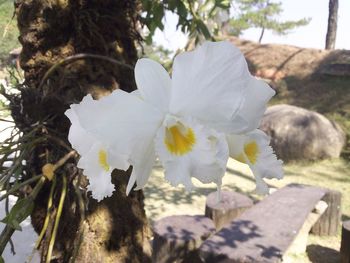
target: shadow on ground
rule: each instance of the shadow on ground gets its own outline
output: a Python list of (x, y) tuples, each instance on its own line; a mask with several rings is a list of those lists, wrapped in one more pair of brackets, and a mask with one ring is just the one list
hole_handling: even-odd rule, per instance
[(340, 262), (340, 256), (339, 252), (333, 249), (326, 247), (318, 245), (309, 245), (307, 248), (307, 253), (309, 260), (313, 263), (333, 263)]

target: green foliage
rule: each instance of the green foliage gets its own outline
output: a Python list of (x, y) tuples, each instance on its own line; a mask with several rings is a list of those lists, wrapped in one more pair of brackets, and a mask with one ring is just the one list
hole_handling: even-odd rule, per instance
[(6, 224), (17, 230), (22, 230), (20, 223), (22, 222), (30, 215), (34, 208), (34, 202), (33, 200), (28, 198), (23, 198), (25, 199), (19, 199), (13, 207), (10, 212), (5, 218), (1, 220), (1, 222)]
[(18, 41), (18, 31), (15, 18), (13, 18), (14, 9), (14, 5), (13, 1), (0, 1), (0, 63), (4, 62), (8, 56), (9, 52), (20, 45)]
[(145, 47), (144, 45), (143, 53), (140, 57), (144, 55), (149, 58), (158, 62), (164, 66), (169, 72), (170, 70), (172, 65), (172, 61), (171, 57), (173, 56), (173, 52), (160, 45), (161, 46), (151, 45), (146, 45)]
[(186, 0), (172, 0), (162, 1), (158, 0), (154, 1), (142, 0), (142, 8), (141, 23), (148, 29), (145, 39), (147, 45), (151, 45), (154, 34), (157, 29), (164, 30), (164, 20), (167, 12), (170, 12), (178, 16), (177, 28), (181, 30), (183, 33), (188, 34), (189, 40), (186, 49), (202, 40), (207, 39), (211, 40), (221, 34), (229, 34), (237, 36), (241, 35), (243, 31), (253, 27), (261, 28), (262, 32), (259, 41), (260, 42), (263, 36), (265, 30), (271, 30), (276, 33), (282, 35), (288, 34), (290, 30), (300, 26), (307, 25), (311, 19), (305, 18), (294, 21), (282, 21), (277, 18), (283, 11), (281, 2), (273, 2), (273, 0), (204, 0), (200, 1)]
[(306, 25), (310, 22), (310, 18), (304, 18), (299, 20), (293, 21), (279, 21), (276, 17), (281, 14), (283, 10), (281, 2), (272, 2), (269, 0), (235, 0), (238, 10), (240, 10), (240, 13), (235, 19), (231, 20), (230, 25), (234, 28), (232, 33), (236, 35), (241, 35), (242, 31), (252, 27), (260, 28), (263, 30), (271, 30), (276, 33), (282, 35), (288, 34), (290, 30), (291, 30), (297, 27)]
[(13, 66), (8, 66), (3, 69), (3, 71), (6, 75), (5, 79), (0, 81), (0, 118), (7, 117), (10, 115), (9, 106), (9, 95), (12, 96), (20, 91), (14, 87), (18, 87), (23, 80), (21, 76), (22, 76), (22, 73), (17, 70), (18, 69)]
[(163, 21), (167, 11), (171, 12), (179, 16), (177, 26), (183, 33), (189, 34), (190, 38), (198, 42), (202, 36), (206, 39), (212, 39), (213, 32), (215, 32), (216, 26), (207, 24), (210, 21), (214, 21), (219, 12), (223, 10), (228, 10), (230, 7), (230, 0), (207, 0), (203, 1), (183, 0), (154, 1), (142, 0), (143, 15), (141, 17), (141, 21), (147, 28), (149, 32), (146, 38), (146, 44), (152, 44), (152, 38), (157, 28), (163, 31), (164, 27)]
[(230, 19), (228, 23), (229, 24), (228, 31), (227, 29), (228, 34), (235, 36), (240, 36), (243, 32), (243, 31), (248, 29), (251, 27), (248, 21), (244, 19)]

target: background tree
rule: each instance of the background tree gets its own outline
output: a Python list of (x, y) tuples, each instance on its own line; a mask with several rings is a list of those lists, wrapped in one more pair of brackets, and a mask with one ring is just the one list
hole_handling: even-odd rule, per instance
[(213, 39), (213, 37), (219, 33), (221, 24), (217, 23), (216, 19), (223, 10), (226, 11), (230, 8), (230, 0), (205, 0), (199, 1), (187, 0), (177, 1), (179, 0), (157, 1), (142, 0), (142, 5), (145, 12), (141, 17), (141, 22), (147, 27), (148, 31), (146, 38), (146, 43), (152, 43), (152, 38), (156, 29), (164, 30), (164, 18), (167, 11), (178, 15), (178, 21), (177, 26), (183, 33), (188, 34), (189, 39), (189, 43), (197, 43), (202, 40), (207, 39)]
[(338, 11), (338, 0), (329, 0), (329, 11), (328, 24), (326, 38), (326, 43), (325, 48), (327, 49), (331, 49), (331, 50), (335, 48), (336, 36), (337, 29)]
[(288, 34), (289, 31), (297, 27), (307, 25), (311, 19), (304, 18), (299, 20), (293, 21), (279, 21), (277, 18), (283, 11), (281, 2), (273, 2), (270, 0), (235, 0), (234, 2), (236, 6), (235, 10), (239, 13), (233, 17), (230, 23), (233, 29), (233, 34), (238, 36), (245, 30), (253, 27), (262, 29), (259, 37), (258, 42), (261, 43), (263, 37), (266, 30), (271, 30), (275, 33), (282, 35)]

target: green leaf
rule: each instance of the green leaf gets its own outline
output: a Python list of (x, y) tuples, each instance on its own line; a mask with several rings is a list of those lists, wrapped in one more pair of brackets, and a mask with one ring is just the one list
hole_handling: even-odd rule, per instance
[(152, 44), (152, 40), (153, 34), (148, 34), (150, 35), (147, 35), (145, 39), (145, 43), (148, 45), (151, 45)]
[(21, 231), (20, 223), (23, 221), (30, 215), (34, 208), (34, 203), (32, 199), (24, 198), (23, 199), (19, 199), (13, 207), (8, 215), (0, 221), (0, 222), (4, 223), (17, 230)]
[(162, 23), (162, 20), (164, 16), (164, 6), (162, 4), (158, 4), (154, 6), (153, 16), (153, 20), (154, 20), (157, 26), (157, 27), (161, 28), (162, 31), (164, 26)]
[(5, 262), (2, 256), (0, 256), (0, 263), (5, 263)]
[(207, 27), (202, 20), (198, 19), (197, 18), (196, 23), (198, 27), (199, 32), (203, 34), (206, 39), (211, 39), (211, 35)]
[(228, 9), (230, 6), (230, 0), (215, 0), (215, 6), (223, 9)]
[(178, 15), (181, 17), (185, 19), (186, 17), (187, 19), (188, 14), (188, 10), (184, 4), (182, 3), (184, 2), (178, 1), (178, 7), (177, 5)]

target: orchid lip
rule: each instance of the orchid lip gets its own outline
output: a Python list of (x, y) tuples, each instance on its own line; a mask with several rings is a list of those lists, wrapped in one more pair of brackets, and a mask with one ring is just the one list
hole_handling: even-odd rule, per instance
[(165, 132), (164, 143), (167, 149), (170, 153), (174, 155), (181, 156), (187, 153), (191, 152), (196, 142), (196, 136), (192, 128), (187, 126), (176, 117), (171, 115), (167, 115), (164, 120)]

